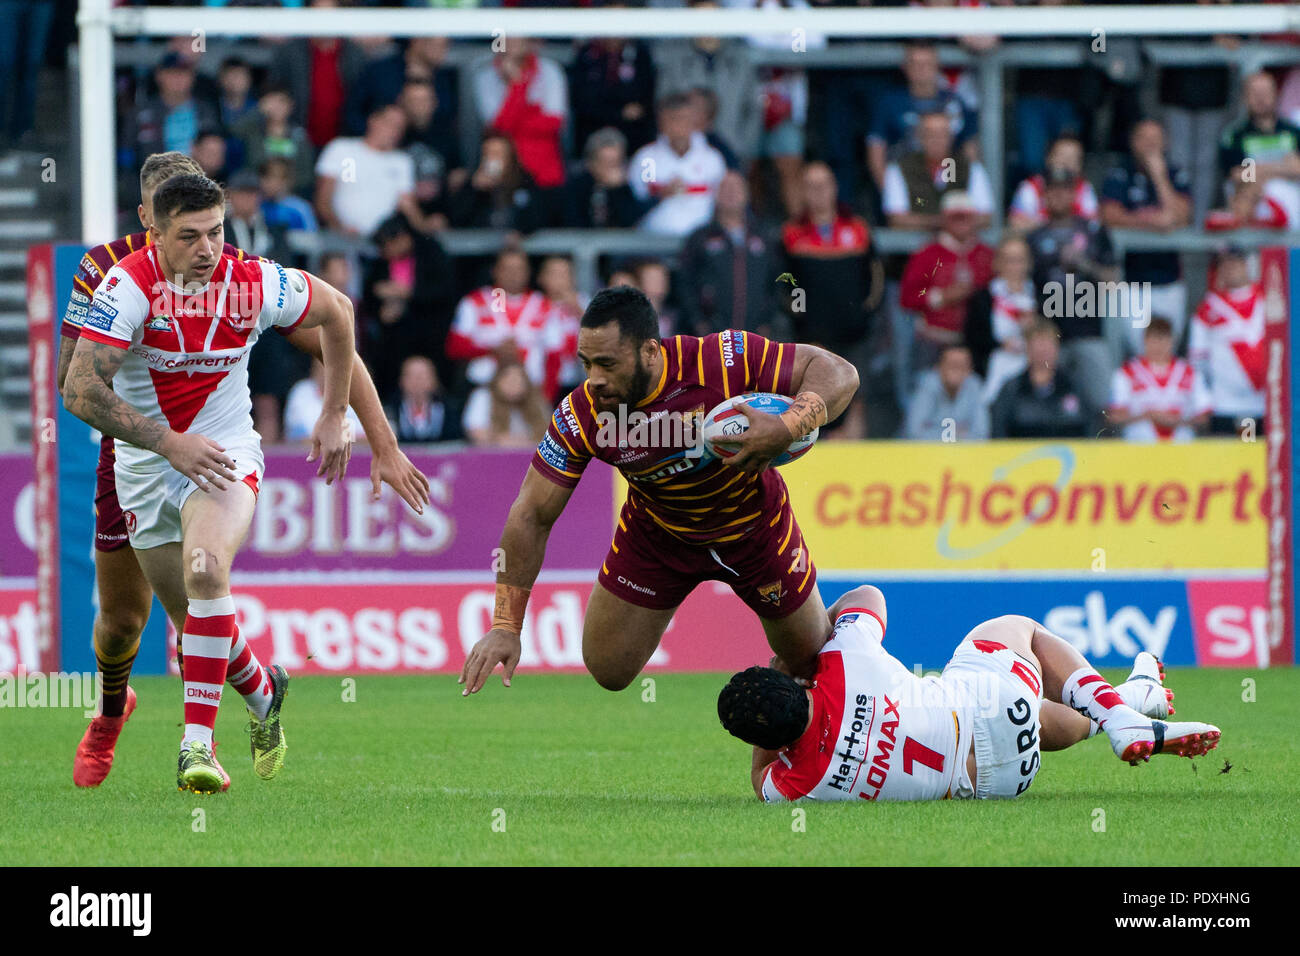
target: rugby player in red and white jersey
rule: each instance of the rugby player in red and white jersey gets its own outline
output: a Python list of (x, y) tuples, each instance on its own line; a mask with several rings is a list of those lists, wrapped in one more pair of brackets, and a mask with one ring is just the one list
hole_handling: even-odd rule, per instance
[[(164, 181), (153, 194), (152, 244), (128, 255), (110, 269), (93, 297), (64, 382), (64, 402), (69, 411), (116, 440), (115, 481), (131, 544), (146, 578), (178, 628), (183, 656), (184, 724), (177, 773), (177, 787), (206, 793), (228, 788), (229, 780), (213, 751), (213, 730), (237, 630), (230, 581), (230, 567), (250, 525), (263, 468), (260, 439), (252, 426), (246, 360), (259, 335), (272, 327), (321, 328), (325, 405), (314, 431), (312, 448), (328, 481), (343, 478), (351, 449), (345, 418), (354, 356), (352, 308), (347, 298), (321, 280), (270, 262), (241, 260), (224, 253), (225, 192), (203, 175), (181, 174)], [(289, 677), (273, 664), (265, 674), (254, 672), (248, 694), (255, 770), (267, 779), (281, 768), (286, 746), (278, 715)]]
[(1007, 615), (983, 622), (966, 635), (940, 677), (918, 677), (883, 648), (887, 609), (881, 590), (868, 585), (849, 591), (831, 608), (832, 635), (823, 648), (811, 686), (773, 668), (754, 667), (733, 676), (718, 698), (719, 719), (729, 732), (754, 747), (750, 779), (759, 798), (770, 803), (805, 798), (820, 800), (914, 800), (1012, 798), (1028, 790), (1040, 767), (1040, 751), (1061, 750), (1103, 731), (1117, 757), (1134, 764), (1159, 753), (1196, 757), (1216, 747), (1221, 732), (1210, 724), (1168, 721), (1173, 694), (1162, 687), (1160, 664), (1149, 653), (1140, 654), (1128, 682), (1112, 688), (1074, 647), (1027, 617)]
[[(90, 722), (77, 749), (72, 777), (79, 787), (99, 786), (111, 770), (117, 739), (136, 702), (128, 681), (154, 595), (129, 544), (125, 520), (117, 499), (114, 476), (114, 438), (105, 435), (101, 443), (95, 502), (95, 572), (98, 606), (93, 632), (93, 645), (102, 682), (99, 714)], [(74, 276), (68, 309), (62, 321), (57, 380), (61, 390), (94, 293), (108, 271), (123, 258), (151, 243), (152, 201), (156, 188), (172, 175), (203, 172), (193, 158), (175, 151), (149, 155), (140, 171), (141, 201), (137, 211), (145, 230), (87, 250)], [(399, 448), (366, 367), (359, 356), (354, 356), (350, 401), (364, 427), (371, 450), (372, 498), (379, 498), (381, 482), (389, 484), (419, 514), (428, 502), (428, 481)], [(261, 666), (242, 637), (237, 637), (231, 651), (226, 679), (240, 692), (253, 694), (260, 711), (262, 698), (254, 693)], [(296, 328), (285, 338), (298, 349), (317, 358), (321, 356), (320, 330)], [(245, 259), (243, 252), (226, 243), (224, 254)]]
[[(758, 615), (770, 646), (795, 673), (810, 676), (827, 632), (824, 606), (816, 585), (815, 570), (779, 472), (768, 465), (792, 443), (844, 412), (858, 386), (858, 374), (851, 363), (816, 346), (782, 343), (735, 329), (700, 337), (681, 335), (660, 339), (658, 316), (643, 291), (620, 285), (596, 294), (580, 320), (578, 352), (587, 380), (562, 400), (535, 454), (501, 536), (505, 567), (499, 571), (492, 629), (471, 649), (461, 674), (464, 695), (479, 691), (498, 663), (503, 665), (503, 683), (508, 686), (521, 654), (521, 634), (529, 592), (540, 570), (549, 533), (591, 460), (598, 459), (618, 469), (628, 480), (629, 492), (586, 610), (582, 652), (588, 671), (607, 690), (626, 688), (648, 662), (679, 605), (701, 581), (723, 580)], [(706, 454), (685, 427), (728, 398), (756, 390), (795, 396), (790, 408), (779, 416), (745, 409), (750, 428), (736, 441), (742, 450), (724, 461)], [(614, 421), (630, 422), (634, 414), (655, 427), (620, 436)]]

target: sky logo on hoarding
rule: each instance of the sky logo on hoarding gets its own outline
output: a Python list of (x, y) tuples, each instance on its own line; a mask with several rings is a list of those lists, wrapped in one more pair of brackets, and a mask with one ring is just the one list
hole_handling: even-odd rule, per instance
[(1168, 605), (1161, 607), (1153, 619), (1148, 618), (1142, 609), (1134, 605), (1122, 605), (1112, 614), (1108, 613), (1104, 593), (1098, 589), (1087, 592), (1082, 605), (1057, 606), (1048, 611), (1043, 620), (1044, 626), (1073, 645), (1079, 651), (1091, 659), (1103, 658), (1113, 654), (1131, 660), (1142, 650), (1159, 657), (1164, 657), (1177, 620), (1177, 608)]

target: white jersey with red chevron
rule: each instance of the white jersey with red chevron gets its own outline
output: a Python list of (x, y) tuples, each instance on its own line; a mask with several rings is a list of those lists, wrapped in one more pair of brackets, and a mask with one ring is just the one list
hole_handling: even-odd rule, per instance
[(1260, 417), (1264, 414), (1266, 365), (1264, 292), (1258, 283), (1237, 289), (1207, 292), (1193, 319), (1189, 335), (1189, 357), (1206, 378), (1214, 413), (1218, 415)]
[(512, 338), (523, 354), (524, 369), (532, 383), (542, 386), (549, 393), (547, 382), (555, 377), (554, 365), (565, 346), (565, 324), (549, 299), (539, 291), (528, 291), (511, 295), (489, 285), (469, 292), (458, 305), (447, 347), (447, 354), (454, 359), (469, 359), (466, 371), (470, 383), (484, 385), (490, 382), (496, 370), (496, 358), (488, 353)]
[[(82, 338), (124, 349), (128, 353), (113, 381), (115, 393), (144, 416), (165, 423), (175, 431), (200, 433), (220, 443), (254, 436), (248, 380), (248, 356), (262, 332), (273, 327), (287, 333), (305, 317), (312, 297), (311, 280), (304, 274), (267, 261), (243, 261), (223, 254), (206, 286), (191, 294), (162, 277), (153, 245), (128, 255), (109, 271), (97, 289), (82, 330)], [(118, 464), (147, 469), (168, 467), (164, 457), (117, 440)]]
[[(628, 181), (635, 195), (641, 199), (655, 198), (659, 201), (645, 216), (639, 225), (648, 231), (684, 236), (709, 221), (712, 215), (716, 191), (726, 172), (726, 165), (722, 154), (709, 143), (703, 133), (697, 131), (692, 133), (685, 154), (677, 155), (664, 135), (638, 149), (628, 165)], [(665, 191), (674, 180), (680, 180), (682, 190), (670, 196)]]
[[(1187, 361), (1175, 358), (1163, 369), (1155, 367), (1143, 356), (1128, 361), (1113, 374), (1111, 407), (1138, 416), (1152, 411), (1177, 415), (1181, 419), (1189, 419), (1211, 411), (1213, 405), (1201, 374)], [(1136, 442), (1189, 441), (1196, 436), (1193, 428), (1185, 423), (1171, 429), (1143, 418), (1124, 425), (1124, 439)]]
[(820, 800), (933, 800), (947, 798), (955, 788), (969, 743), (967, 735), (974, 709), (969, 697), (938, 677), (918, 677), (883, 649), (883, 625), (872, 611), (861, 608), (847, 608), (837, 617), (834, 633), (821, 652), (814, 686), (812, 723), (794, 745), (785, 748), (763, 777), (762, 796), (768, 802), (806, 798)]
[[(1021, 182), (1014, 195), (1010, 207), (1010, 211), (1026, 217), (1037, 224), (1047, 223), (1048, 219), (1045, 196), (1046, 188), (1044, 177), (1039, 173)], [(1074, 201), (1072, 210), (1075, 215), (1091, 220), (1096, 220), (1099, 215), (1099, 203), (1094, 189), (1088, 181), (1080, 177), (1075, 189)]]

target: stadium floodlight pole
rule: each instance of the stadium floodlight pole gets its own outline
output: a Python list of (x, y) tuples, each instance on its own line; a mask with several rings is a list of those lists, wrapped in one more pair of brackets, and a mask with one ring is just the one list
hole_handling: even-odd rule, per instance
[(81, 240), (89, 247), (116, 238), (115, 116), (113, 54), (113, 35), (111, 23), (111, 0), (80, 0), (77, 21), (79, 32), (79, 62), (81, 161)]

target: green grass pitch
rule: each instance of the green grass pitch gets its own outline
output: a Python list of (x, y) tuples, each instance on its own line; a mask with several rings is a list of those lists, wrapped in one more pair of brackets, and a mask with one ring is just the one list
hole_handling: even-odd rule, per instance
[[(218, 726), (219, 755), (233, 780), (229, 793), (204, 796), (177, 792), (174, 781), (181, 703), (177, 679), (143, 677), (133, 682), (141, 700), (118, 745), (115, 769), (101, 789), (80, 792), (71, 782), (72, 757), (85, 722), (79, 710), (0, 710), (0, 865), (277, 864), (606, 864), (613, 865), (824, 864), (1296, 865), (1300, 860), (1296, 706), (1300, 669), (1261, 671), (1170, 669), (1178, 716), (1215, 722), (1225, 733), (1219, 749), (1197, 761), (1162, 756), (1134, 769), (1114, 759), (1102, 738), (1047, 756), (1031, 791), (1017, 801), (914, 804), (801, 804), (805, 814), (756, 802), (748, 781), (749, 751), (718, 726), (714, 703), (724, 675), (658, 675), (650, 703), (640, 682), (619, 695), (603, 691), (587, 676), (519, 674), (507, 692), (496, 675), (481, 694), (465, 701), (452, 677), (360, 676), (350, 703), (339, 678), (295, 678), (283, 713), (290, 749), (282, 775), (268, 783), (253, 775), (240, 702), (229, 693)], [(1243, 678), (1255, 679), (1254, 702), (1243, 702)]]

